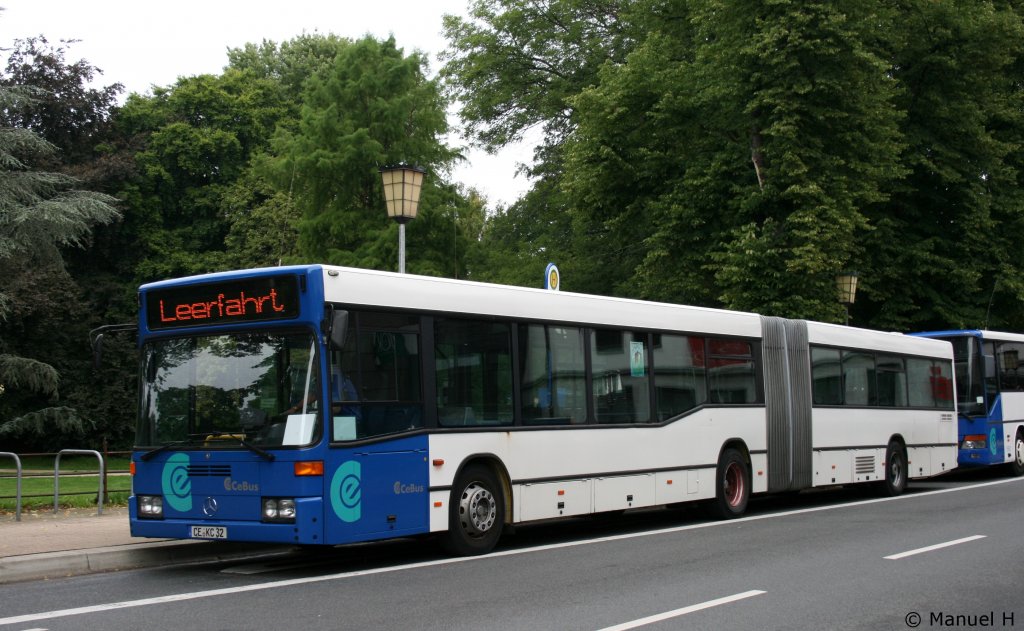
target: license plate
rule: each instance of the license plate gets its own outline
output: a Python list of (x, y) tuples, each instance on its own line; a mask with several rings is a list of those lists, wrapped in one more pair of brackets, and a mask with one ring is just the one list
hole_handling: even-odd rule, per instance
[(191, 538), (204, 539), (228, 539), (228, 532), (226, 527), (218, 526), (191, 526)]

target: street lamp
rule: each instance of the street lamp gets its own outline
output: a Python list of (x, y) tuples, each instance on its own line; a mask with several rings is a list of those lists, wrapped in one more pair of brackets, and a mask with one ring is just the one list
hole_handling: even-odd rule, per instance
[(854, 304), (855, 300), (858, 278), (857, 272), (843, 272), (836, 276), (836, 282), (839, 295), (839, 302), (844, 305), (846, 312), (846, 323), (848, 327), (850, 321), (849, 312), (850, 307)]
[(405, 273), (405, 224), (416, 217), (422, 185), (426, 170), (420, 167), (401, 164), (381, 168), (380, 172), (382, 177), (388, 216), (399, 224), (399, 273)]

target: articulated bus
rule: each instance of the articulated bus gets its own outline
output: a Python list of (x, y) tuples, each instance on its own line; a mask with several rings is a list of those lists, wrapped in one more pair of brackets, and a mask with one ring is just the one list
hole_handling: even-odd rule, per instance
[(949, 341), (953, 344), (959, 417), (958, 425), (959, 465), (965, 467), (978, 467), (1006, 464), (1015, 476), (1024, 475), (1024, 335), (1020, 334), (973, 330), (956, 330), (920, 333), (916, 335)]
[(702, 500), (724, 518), (741, 516), (752, 494), (871, 482), (885, 493), (900, 494), (910, 479), (933, 476), (956, 467), (953, 351), (949, 342), (745, 313), (327, 266), (309, 265), (212, 274), (147, 284), (140, 288), (141, 409), (132, 461), (131, 531), (134, 536), (330, 545), (434, 533), (456, 554), (485, 554), (511, 524)]

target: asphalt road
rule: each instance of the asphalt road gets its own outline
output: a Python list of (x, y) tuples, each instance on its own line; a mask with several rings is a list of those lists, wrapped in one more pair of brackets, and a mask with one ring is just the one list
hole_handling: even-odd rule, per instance
[(550, 629), (909, 629), (1024, 628), (1024, 478), (960, 473), (913, 486), (906, 496), (884, 500), (861, 488), (806, 492), (792, 497), (755, 499), (746, 518), (729, 522), (711, 521), (695, 508), (643, 511), (521, 528), (489, 556), (455, 560), (419, 540), (301, 551), (289, 556), (227, 563), (167, 567), (5, 586), (0, 592), (0, 631), (109, 629), (503, 629), (536, 631)]

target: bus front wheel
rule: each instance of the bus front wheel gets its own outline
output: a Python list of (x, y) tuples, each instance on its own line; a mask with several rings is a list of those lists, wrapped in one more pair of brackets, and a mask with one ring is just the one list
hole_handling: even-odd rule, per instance
[(884, 485), (885, 493), (889, 496), (896, 496), (900, 495), (905, 491), (908, 481), (908, 464), (904, 449), (900, 443), (892, 440), (887, 447), (885, 459), (885, 474)]
[(1014, 476), (1024, 476), (1024, 431), (1018, 431), (1015, 439), (1013, 459), (1011, 462), (1011, 470)]
[(714, 514), (723, 519), (730, 519), (742, 516), (746, 510), (750, 494), (750, 473), (746, 460), (740, 452), (732, 447), (723, 451), (716, 473), (716, 497), (712, 506)]
[(458, 477), (453, 487), (449, 505), (449, 527), (444, 543), (449, 552), (462, 556), (480, 555), (491, 551), (500, 537), (504, 524), (504, 501), (500, 483), (491, 469), (481, 465), (469, 465)]

